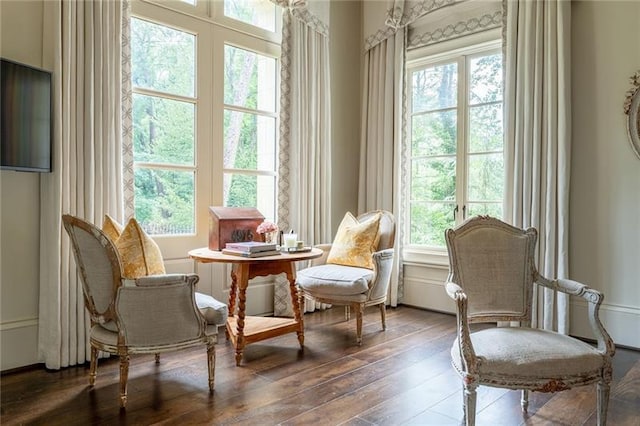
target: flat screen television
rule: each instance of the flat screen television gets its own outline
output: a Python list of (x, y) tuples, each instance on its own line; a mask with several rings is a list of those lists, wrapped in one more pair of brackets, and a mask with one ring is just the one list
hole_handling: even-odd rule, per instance
[(5, 59), (0, 59), (1, 64), (0, 75), (0, 143), (1, 147), (0, 156), (0, 169), (36, 172), (51, 172), (52, 120), (52, 76), (50, 72)]

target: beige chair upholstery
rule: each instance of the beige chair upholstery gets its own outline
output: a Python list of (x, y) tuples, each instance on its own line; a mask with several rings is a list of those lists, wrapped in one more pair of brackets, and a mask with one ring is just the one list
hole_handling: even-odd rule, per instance
[(312, 261), (309, 267), (298, 272), (296, 280), (301, 293), (321, 302), (345, 307), (347, 321), (350, 316), (350, 307), (356, 312), (357, 328), (357, 344), (362, 344), (362, 318), (365, 307), (369, 306), (378, 305), (381, 313), (382, 329), (386, 330), (385, 309), (385, 304), (389, 287), (393, 259), (395, 232), (395, 221), (393, 215), (387, 211), (370, 211), (357, 217), (359, 222), (364, 222), (379, 213), (381, 214), (378, 230), (379, 239), (377, 250), (372, 256), (374, 270), (364, 268), (331, 264), (326, 263), (332, 244), (323, 244), (315, 246), (323, 250), (323, 256)]
[[(455, 229), (447, 229), (446, 236), (450, 267), (446, 291), (455, 301), (457, 309), (457, 337), (451, 350), (452, 364), (462, 378), (464, 390), (464, 409), (467, 426), (475, 423), (476, 387), (482, 385), (522, 390), (522, 410), (527, 411), (529, 391), (554, 392), (597, 382), (597, 421), (599, 425), (605, 425), (612, 371), (611, 359), (615, 351), (614, 344), (597, 317), (603, 298), (602, 294), (580, 283), (565, 279), (550, 280), (540, 275), (534, 261), (537, 233), (535, 229), (520, 230), (494, 218), (478, 215)], [(531, 327), (533, 284), (584, 298), (589, 304), (589, 318), (598, 343), (596, 347), (566, 335)], [(494, 327), (472, 332), (469, 326), (474, 323), (496, 323), (501, 321), (517, 322), (521, 327)]]
[[(123, 279), (120, 257), (114, 245), (99, 228), (81, 219), (68, 215), (63, 215), (63, 224), (71, 240), (76, 262), (82, 281), (84, 301), (91, 318), (90, 341), (91, 349), (90, 386), (94, 385), (96, 380), (98, 350), (118, 355), (120, 359), (120, 406), (125, 408), (127, 400), (127, 380), (130, 354), (154, 353), (158, 362), (160, 353), (201, 345), (206, 346), (208, 363), (208, 385), (212, 393), (214, 385), (215, 353), (214, 345), (217, 341), (217, 324), (208, 324), (196, 304), (195, 287), (199, 277), (194, 274), (175, 274), (148, 276), (127, 282)], [(202, 304), (212, 307), (211, 300), (202, 300)], [(218, 314), (220, 321), (224, 322), (223, 314)]]

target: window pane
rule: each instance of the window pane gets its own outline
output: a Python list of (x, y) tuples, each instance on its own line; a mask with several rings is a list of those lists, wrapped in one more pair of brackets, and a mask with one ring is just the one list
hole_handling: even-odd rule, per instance
[(276, 118), (225, 110), (224, 121), (224, 168), (230, 168), (274, 171), (276, 155)]
[(133, 118), (134, 160), (138, 162), (149, 162), (190, 165), (194, 164), (194, 144), (195, 106), (191, 103), (172, 100), (138, 94), (133, 94)]
[(474, 104), (498, 101), (502, 99), (502, 54), (493, 55), (473, 58), (470, 61), (470, 69), (469, 94), (470, 104)]
[(225, 189), (224, 200), (224, 205), (231, 207), (256, 207), (266, 218), (275, 219), (275, 196), (276, 180), (274, 176), (261, 176), (224, 173), (224, 185)]
[(469, 128), (470, 132), (469, 153), (492, 151), (503, 151), (503, 116), (502, 103), (472, 107), (469, 110)]
[(502, 203), (468, 203), (467, 208), (467, 218), (479, 215), (488, 215), (499, 218), (502, 218)]
[(419, 159), (414, 160), (412, 165), (411, 188), (411, 200), (417, 200), (424, 201), (429, 200), (442, 201), (455, 199), (455, 192), (456, 166), (455, 157), (447, 158)]
[(444, 233), (446, 229), (454, 227), (454, 218), (453, 216), (454, 204), (446, 203), (416, 203), (411, 205), (410, 218), (411, 227), (410, 232), (410, 244), (416, 244), (434, 246), (444, 246), (445, 242)]
[(418, 112), (455, 107), (457, 104), (457, 63), (450, 63), (417, 71), (412, 74), (412, 112)]
[(191, 34), (161, 25), (138, 19), (132, 17), (131, 24), (131, 59), (132, 83), (134, 87), (145, 88), (178, 95), (193, 97), (195, 93), (195, 36)]
[(147, 233), (152, 234), (192, 234), (195, 230), (194, 205), (195, 207), (194, 186), (195, 179), (193, 171), (174, 171), (140, 168), (136, 168), (135, 173), (135, 216)]
[(275, 33), (276, 23), (276, 5), (269, 0), (224, 0), (224, 12), (225, 16), (259, 27)]
[(450, 154), (455, 154), (456, 150), (457, 126), (457, 122), (456, 109), (449, 111), (445, 111), (435, 112), (413, 116), (412, 121), (412, 151), (411, 155), (415, 157), (420, 156)]
[(276, 111), (276, 59), (225, 44), (224, 97), (225, 104), (272, 112)]
[(470, 202), (477, 201), (502, 201), (503, 187), (503, 174), (504, 166), (502, 153), (493, 154), (473, 155), (469, 157), (468, 168), (468, 198)]

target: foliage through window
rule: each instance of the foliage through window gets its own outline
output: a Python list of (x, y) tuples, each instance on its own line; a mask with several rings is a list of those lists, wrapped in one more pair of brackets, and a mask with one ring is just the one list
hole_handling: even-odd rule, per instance
[(195, 232), (195, 118), (196, 114), (195, 63), (196, 37), (189, 33), (137, 18), (131, 18), (131, 42), (133, 101), (133, 136), (134, 156), (135, 216), (149, 234), (189, 234)]
[(224, 98), (224, 186), (223, 190), (225, 206), (240, 207), (255, 207), (270, 220), (275, 220), (276, 164), (277, 142), (276, 124), (277, 114), (276, 90), (277, 86), (277, 63), (276, 59), (230, 45), (225, 45)]
[(460, 223), (466, 218), (480, 214), (487, 214), (502, 218), (504, 175), (502, 111), (502, 55), (494, 50), (486, 51), (416, 61), (408, 66), (409, 117), (409, 186), (407, 190), (409, 222), (408, 244), (436, 247), (445, 247), (444, 230)]
[(256, 26), (265, 30), (273, 32), (276, 30), (277, 9), (275, 4), (269, 0), (224, 0), (224, 12), (225, 16), (232, 18), (251, 25)]

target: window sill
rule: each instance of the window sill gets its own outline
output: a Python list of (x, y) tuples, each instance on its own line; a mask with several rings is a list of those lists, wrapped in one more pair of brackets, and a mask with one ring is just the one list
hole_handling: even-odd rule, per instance
[(441, 268), (448, 268), (449, 264), (447, 251), (443, 249), (442, 250), (431, 248), (422, 248), (413, 246), (413, 247), (404, 248), (402, 254), (402, 260), (403, 264), (411, 264), (421, 266), (433, 266)]

